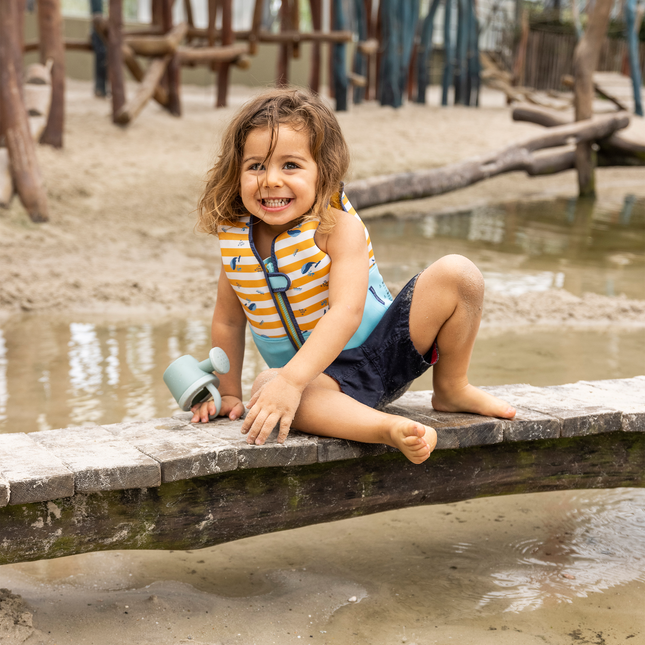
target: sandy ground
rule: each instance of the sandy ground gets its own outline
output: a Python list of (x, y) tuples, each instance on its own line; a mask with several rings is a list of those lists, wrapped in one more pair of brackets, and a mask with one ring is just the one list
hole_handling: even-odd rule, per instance
[[(219, 255), (214, 240), (194, 232), (195, 206), (206, 170), (216, 154), (219, 136), (234, 111), (250, 94), (249, 88), (233, 88), (230, 108), (213, 110), (211, 88), (186, 87), (183, 94), (184, 116), (174, 119), (152, 103), (127, 130), (110, 124), (110, 103), (93, 97), (88, 83), (68, 81), (65, 147), (61, 151), (41, 146), (38, 152), (49, 195), (51, 222), (37, 225), (30, 222), (16, 198), (8, 210), (0, 209), (0, 318), (24, 311), (61, 311), (145, 315), (205, 313), (212, 309)], [(539, 126), (512, 122), (499, 94), (488, 93), (479, 109), (437, 107), (436, 99), (428, 107), (412, 104), (396, 110), (366, 103), (338, 116), (353, 155), (350, 179), (437, 166), (489, 151), (538, 132)], [(546, 178), (533, 178), (517, 173), (501, 176), (452, 194), (363, 212), (364, 219), (388, 212), (406, 216), (420, 212), (439, 212), (482, 203), (576, 195), (576, 180), (573, 171)], [(600, 170), (597, 183), (602, 196), (632, 194), (645, 197), (645, 168)], [(517, 324), (532, 305), (507, 299), (491, 308), (496, 320)], [(643, 318), (643, 303), (602, 301), (610, 317), (629, 321)], [(554, 322), (572, 321), (570, 298), (562, 303), (556, 298), (549, 306)], [(591, 303), (577, 302), (576, 309), (583, 318), (597, 320), (599, 299)], [(645, 126), (634, 122), (635, 135), (645, 139)]]

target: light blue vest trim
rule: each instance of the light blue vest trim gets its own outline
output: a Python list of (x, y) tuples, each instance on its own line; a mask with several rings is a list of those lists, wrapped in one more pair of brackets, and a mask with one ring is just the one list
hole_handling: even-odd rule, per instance
[[(344, 349), (352, 349), (360, 346), (365, 342), (381, 319), (392, 302), (392, 297), (383, 280), (375, 263), (369, 271), (369, 282), (365, 305), (361, 324)], [(288, 338), (270, 338), (259, 335), (251, 328), (253, 339), (262, 357), (270, 368), (282, 368), (295, 356), (296, 351)], [(312, 332), (303, 332), (303, 336), (306, 340)]]

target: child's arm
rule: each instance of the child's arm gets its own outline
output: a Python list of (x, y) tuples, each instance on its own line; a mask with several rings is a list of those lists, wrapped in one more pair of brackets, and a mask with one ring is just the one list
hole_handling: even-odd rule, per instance
[(280, 423), (279, 442), (284, 442), (299, 404), (303, 390), (334, 361), (358, 328), (362, 319), (369, 279), (368, 253), (363, 225), (358, 219), (348, 214), (339, 212), (337, 222), (326, 240), (326, 251), (331, 259), (329, 279), (329, 310), (320, 320), (303, 346), (275, 378), (258, 391), (248, 404), (250, 410), (242, 427), (242, 432), (248, 432), (247, 442), (262, 445), (276, 425)]
[[(244, 351), (246, 318), (237, 296), (232, 288), (223, 267), (219, 278), (216, 303), (213, 316), (211, 331), (212, 345), (219, 347), (225, 351), (230, 361), (230, 369), (227, 374), (219, 375), (220, 383), (219, 389), (222, 399), (222, 407), (218, 416), (227, 416), (232, 420), (239, 418), (245, 413), (242, 398), (241, 376)], [(193, 417), (190, 422), (208, 422), (210, 415), (215, 415), (215, 405), (212, 400), (192, 407)]]

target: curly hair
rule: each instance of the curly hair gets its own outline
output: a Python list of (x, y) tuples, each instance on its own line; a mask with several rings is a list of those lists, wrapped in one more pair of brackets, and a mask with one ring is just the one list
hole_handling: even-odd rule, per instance
[(198, 231), (216, 235), (218, 226), (235, 224), (238, 218), (247, 214), (240, 195), (240, 182), (244, 149), (249, 133), (257, 128), (268, 128), (271, 133), (270, 146), (266, 159), (270, 158), (275, 149), (280, 124), (287, 124), (295, 129), (303, 129), (309, 133), (310, 153), (317, 165), (316, 199), (309, 213), (304, 215), (302, 219), (319, 219), (321, 223), (319, 229), (323, 233), (329, 232), (335, 224), (333, 212), (328, 206), (342, 185), (342, 181), (349, 167), (349, 151), (338, 122), (333, 113), (316, 94), (304, 89), (285, 88), (267, 91), (247, 102), (230, 123), (223, 136), (217, 161), (207, 176), (206, 185), (198, 204)]

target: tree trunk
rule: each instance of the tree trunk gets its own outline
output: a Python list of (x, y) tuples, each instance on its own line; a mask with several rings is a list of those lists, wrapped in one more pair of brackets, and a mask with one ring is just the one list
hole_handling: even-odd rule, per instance
[[(574, 105), (576, 122), (592, 118), (592, 103), (594, 96), (593, 74), (598, 66), (601, 46), (607, 31), (613, 0), (596, 0), (594, 7), (589, 19), (586, 31), (576, 46), (574, 53)], [(578, 174), (579, 192), (580, 196), (595, 196), (595, 153), (592, 147), (592, 141), (588, 140), (578, 144), (576, 150), (576, 167)]]
[(112, 96), (112, 106), (113, 120), (116, 124), (116, 117), (125, 104), (125, 95), (122, 50), (122, 0), (110, 0), (108, 42), (108, 70)]
[(33, 222), (41, 222), (49, 220), (46, 194), (36, 155), (35, 144), (30, 135), (27, 113), (22, 98), (18, 82), (18, 76), (15, 64), (16, 51), (19, 45), (16, 37), (17, 31), (15, 21), (14, 0), (1, 0), (0, 5), (0, 111), (2, 115), (3, 132), (12, 168), (13, 179), (19, 196)]
[(40, 142), (60, 149), (63, 145), (64, 113), (65, 74), (65, 51), (63, 42), (61, 6), (60, 0), (39, 0), (38, 7), (38, 14), (40, 49), (40, 62), (45, 65), (49, 59), (53, 59), (53, 66), (51, 71), (52, 83), (52, 102), (46, 127)]

